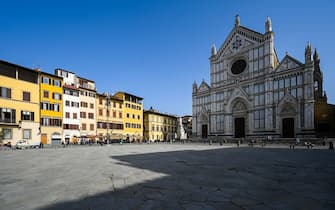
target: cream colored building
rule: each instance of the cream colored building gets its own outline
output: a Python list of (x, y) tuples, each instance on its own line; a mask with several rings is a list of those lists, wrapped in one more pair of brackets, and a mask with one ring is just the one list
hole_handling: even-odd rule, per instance
[(146, 110), (144, 112), (144, 139), (152, 142), (155, 141), (168, 141), (173, 140), (176, 138), (177, 134), (177, 116), (161, 113), (151, 108), (152, 109)]
[(97, 132), (97, 136), (99, 140), (104, 140), (109, 139), (113, 140), (120, 139), (125, 139), (125, 136), (123, 134), (124, 129), (123, 122), (123, 100), (120, 99), (113, 96), (110, 96), (106, 94), (101, 94), (97, 93), (96, 98), (96, 110)]
[(94, 140), (96, 135), (96, 90), (95, 83), (94, 81), (79, 77), (77, 77), (78, 85), (80, 93), (79, 97), (80, 103), (80, 135), (81, 139), (89, 140)]

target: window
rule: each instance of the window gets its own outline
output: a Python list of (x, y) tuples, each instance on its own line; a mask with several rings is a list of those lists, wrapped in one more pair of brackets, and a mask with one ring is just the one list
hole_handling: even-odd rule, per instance
[(103, 104), (102, 99), (103, 98), (99, 98), (99, 105), (102, 105)]
[(86, 124), (84, 123), (82, 123), (82, 130), (86, 130)]
[(44, 89), (43, 94), (44, 99), (45, 98), (49, 98), (49, 91), (45, 91)]
[(119, 116), (119, 118), (122, 118), (122, 113), (120, 111)]
[(86, 112), (80, 112), (80, 118), (86, 118)]
[(132, 118), (135, 119), (135, 115), (133, 113)]
[(73, 119), (77, 119), (77, 113), (73, 113)]
[(94, 104), (92, 103), (90, 103), (90, 108), (93, 109), (94, 109)]
[(70, 106), (70, 101), (66, 100), (65, 103), (66, 106)]
[(116, 118), (116, 113), (117, 112), (113, 111), (113, 117)]
[(138, 115), (138, 119), (140, 119), (140, 115)]
[(21, 111), (21, 120), (35, 121), (34, 120), (34, 112), (25, 111)]
[(58, 93), (53, 93), (53, 99), (57, 100), (61, 100), (61, 95)]
[(23, 132), (23, 139), (31, 139), (31, 129), (24, 129)]
[(129, 118), (129, 113), (126, 114), (127, 118)]
[(12, 139), (12, 129), (6, 128), (1, 129), (3, 130), (3, 139), (6, 139), (4, 140), (8, 139)]
[(70, 118), (70, 113), (68, 112), (66, 112), (65, 115), (66, 118)]
[(53, 111), (58, 112), (60, 111), (60, 107), (59, 104), (55, 104), (53, 105), (54, 107)]
[(130, 123), (126, 123), (126, 128), (130, 128)]
[(80, 102), (80, 106), (86, 108), (88, 107), (88, 103), (86, 102)]
[(246, 68), (247, 66), (247, 64), (245, 60), (243, 60), (241, 59), (236, 61), (232, 64), (231, 71), (234, 75), (242, 73)]
[(110, 114), (110, 111), (108, 110), (107, 109), (106, 114), (109, 118)]
[(94, 131), (94, 124), (90, 124), (90, 130), (93, 131)]
[(120, 102), (119, 106), (120, 110), (122, 108), (122, 104)]
[(30, 101), (30, 92), (23, 91), (23, 100), (26, 101)]
[(54, 80), (53, 83), (54, 86), (61, 87), (61, 81), (59, 80)]
[(41, 118), (42, 127), (43, 126), (49, 126), (49, 120), (51, 119), (47, 118)]
[(77, 102), (71, 102), (71, 107), (79, 107), (79, 103)]
[(99, 116), (102, 116), (103, 114), (103, 110), (101, 109), (99, 109)]
[(0, 93), (0, 97), (11, 98), (11, 89), (10, 88), (0, 87), (1, 89)]
[(112, 102), (113, 104), (114, 109), (116, 106), (116, 102)]
[(94, 119), (94, 113), (88, 113), (88, 118), (90, 119)]
[(46, 84), (50, 84), (50, 79), (47, 77), (43, 77), (42, 79), (42, 83)]

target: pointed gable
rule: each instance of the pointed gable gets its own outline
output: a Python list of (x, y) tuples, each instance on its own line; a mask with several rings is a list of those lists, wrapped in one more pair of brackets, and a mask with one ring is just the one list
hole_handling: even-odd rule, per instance
[(280, 71), (284, 71), (297, 68), (300, 67), (301, 67), (305, 64), (303, 64), (299, 61), (292, 57), (288, 55), (286, 55), (279, 64), (278, 66), (275, 70), (275, 71), (280, 72)]
[(263, 41), (263, 36), (262, 34), (242, 26), (238, 26), (233, 29), (228, 36), (220, 48), (218, 52), (215, 57), (216, 58), (220, 58), (227, 55), (237, 52), (246, 47), (250, 45), (252, 45), (257, 44)]
[(206, 92), (210, 90), (210, 86), (204, 81), (203, 80), (199, 87), (198, 92)]

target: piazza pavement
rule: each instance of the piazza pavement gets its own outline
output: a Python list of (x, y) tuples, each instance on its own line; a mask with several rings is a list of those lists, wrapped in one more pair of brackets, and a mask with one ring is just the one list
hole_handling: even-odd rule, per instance
[(328, 150), (326, 146), (319, 146), (309, 149), (301, 146), (294, 149), (289, 149), (288, 145), (268, 145), (264, 147), (256, 146), (252, 148), (245, 145), (238, 147), (234, 144), (196, 144), (192, 143), (182, 144), (156, 143), (158, 144), (130, 144), (103, 146), (74, 146), (66, 148), (53, 148), (22, 150), (0, 150), (0, 210), (21, 210), (37, 209), (41, 210), (62, 209), (94, 210), (111, 209), (184, 209), (188, 210), (207, 209), (318, 209), (335, 209), (335, 150)]

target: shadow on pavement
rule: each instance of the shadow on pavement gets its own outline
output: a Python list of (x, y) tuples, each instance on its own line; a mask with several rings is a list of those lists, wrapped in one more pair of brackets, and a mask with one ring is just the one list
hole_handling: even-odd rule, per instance
[(161, 209), (334, 209), (335, 181), (333, 176), (335, 172), (334, 162), (335, 158), (334, 153), (324, 150), (304, 150), (245, 148), (226, 148), (222, 149), (197, 151), (192, 150), (117, 156), (111, 156), (112, 159), (117, 160), (118, 164), (137, 168), (143, 170), (143, 174), (139, 172), (138, 177), (149, 175), (147, 171), (164, 174), (167, 176), (154, 179), (149, 178), (144, 182), (119, 189), (113, 182), (122, 183), (122, 177), (111, 179), (111, 190), (106, 192), (88, 196), (81, 199), (65, 202), (60, 202), (41, 208), (42, 210), (61, 209)]

